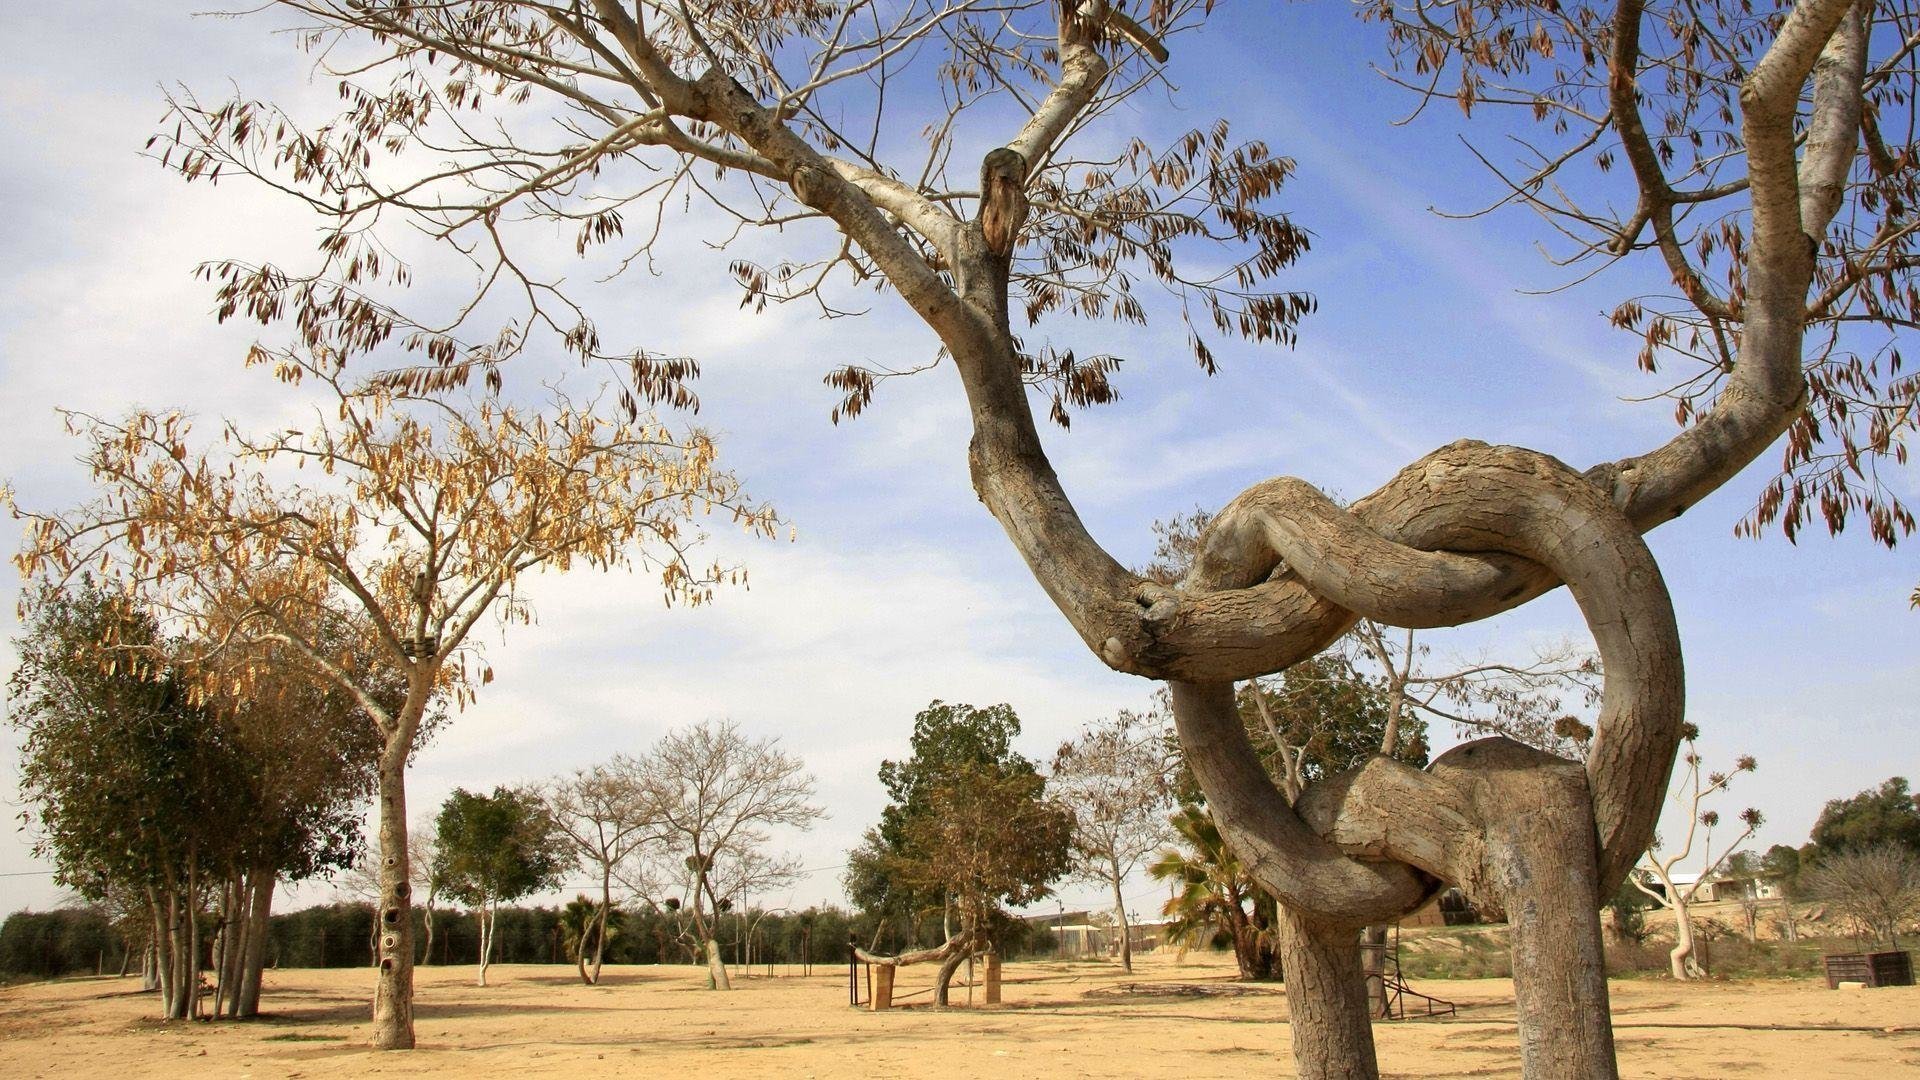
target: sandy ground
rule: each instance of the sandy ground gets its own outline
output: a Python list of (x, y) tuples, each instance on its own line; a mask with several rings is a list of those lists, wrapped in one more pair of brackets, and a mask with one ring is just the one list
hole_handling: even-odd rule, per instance
[[(813, 977), (744, 978), (730, 995), (706, 992), (696, 968), (610, 967), (604, 987), (584, 987), (567, 967), (494, 965), (488, 989), (474, 987), (472, 967), (420, 969), (417, 1022), (420, 1048), (409, 1054), (375, 1054), (363, 1048), (372, 976), (364, 970), (270, 971), (263, 1006), (273, 1014), (256, 1022), (164, 1025), (149, 1019), (156, 1006), (130, 979), (90, 978), (0, 989), (0, 1078), (357, 1077), (380, 1073), (432, 1077), (532, 1077), (671, 1076), (736, 1077), (1097, 1077), (1292, 1076), (1284, 996), (1275, 988), (1232, 985), (1229, 961), (1212, 957), (1147, 957), (1130, 979), (1113, 964), (1009, 964), (1005, 1006), (989, 1010), (906, 1008), (880, 1014), (848, 1009), (845, 969), (817, 966)], [(1615, 982), (1614, 1015), (1624, 1074), (1638, 1077), (1920, 1077), (1920, 988), (1830, 991), (1815, 979), (1679, 986), (1661, 979)], [(1383, 1022), (1375, 1029), (1386, 1076), (1519, 1076), (1510, 983), (1501, 980), (1422, 983), (1420, 988), (1462, 1004), (1457, 1019)], [(910, 969), (901, 983), (903, 996), (930, 983), (930, 969)]]

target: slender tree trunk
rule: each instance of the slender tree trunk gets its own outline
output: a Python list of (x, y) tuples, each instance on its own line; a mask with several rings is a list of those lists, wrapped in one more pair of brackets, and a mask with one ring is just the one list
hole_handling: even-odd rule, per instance
[(1362, 937), (1364, 976), (1368, 990), (1370, 1014), (1377, 1018), (1386, 1018), (1389, 1006), (1385, 980), (1386, 966), (1386, 946), (1389, 930), (1385, 924), (1376, 924), (1367, 927)]
[(201, 950), (199, 909), (198, 905), (200, 885), (197, 851), (190, 851), (188, 862), (186, 917), (188, 962), (186, 966), (188, 974), (186, 1018), (197, 1019), (200, 1014), (200, 958)]
[(258, 1016), (270, 927), (271, 905), (277, 875), (273, 867), (264, 865), (254, 869), (247, 909), (248, 932), (244, 956), (237, 1016), (245, 1020)]
[(479, 910), (479, 926), (480, 936), (478, 976), (477, 985), (481, 987), (487, 986), (486, 976), (493, 944), (493, 931), (494, 923), (492, 898), (483, 896)]
[(133, 948), (131, 943), (123, 939), (123, 950), (119, 970), (115, 978), (123, 978), (128, 974), (132, 960)]
[(1129, 920), (1122, 891), (1122, 880), (1116, 875), (1112, 880), (1115, 905), (1115, 912), (1119, 936), (1119, 952), (1124, 972), (1130, 975), (1133, 971)]
[(423, 914), (423, 934), (424, 940), (421, 952), (421, 964), (431, 964), (431, 954), (434, 937), (434, 921), (436, 896), (434, 890), (430, 885), (426, 898)]
[[(590, 977), (583, 969), (583, 976), (590, 985), (599, 985), (603, 963), (607, 938), (607, 929), (611, 909), (610, 864), (603, 864), (602, 885), (602, 895), (595, 926), (594, 952)], [(585, 950), (581, 950), (583, 959)]]
[(1706, 972), (1695, 957), (1696, 943), (1694, 928), (1690, 918), (1689, 899), (1678, 890), (1670, 889), (1671, 903), (1675, 924), (1675, 946), (1669, 953), (1672, 977), (1680, 982), (1703, 978)]
[(413, 731), (424, 702), (424, 687), (411, 688), (407, 706), (400, 723), (388, 734), (379, 765), (380, 899), (378, 910), (378, 961), (373, 1011), (372, 1046), (382, 1050), (413, 1049), (415, 1042), (413, 1027), (413, 953), (410, 909), (411, 887), (404, 771), (411, 748)]
[(962, 946), (943, 959), (937, 973), (935, 992), (935, 1007), (949, 1007), (951, 982), (959, 967), (971, 958), (979, 948), (978, 919), (966, 909), (971, 905), (963, 905), (960, 933), (963, 939)]
[(172, 972), (171, 893), (166, 904), (162, 903), (159, 893), (150, 886), (147, 890), (149, 911), (153, 929), (150, 950), (150, 988), (160, 992), (162, 1019), (173, 1019), (172, 1007), (176, 986)]
[(211, 1014), (216, 1020), (224, 1017), (226, 1004), (232, 995), (231, 969), (233, 957), (233, 882), (230, 875), (221, 880), (217, 915), (218, 919), (212, 944), (212, 965), (215, 981)]

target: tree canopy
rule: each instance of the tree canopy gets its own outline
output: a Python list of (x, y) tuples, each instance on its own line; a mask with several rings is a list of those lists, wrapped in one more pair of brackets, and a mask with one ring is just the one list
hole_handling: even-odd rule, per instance
[(1811, 840), (1821, 852), (1854, 852), (1890, 844), (1920, 855), (1920, 797), (1910, 792), (1908, 779), (1896, 776), (1847, 798), (1832, 800), (1826, 803), (1812, 830)]

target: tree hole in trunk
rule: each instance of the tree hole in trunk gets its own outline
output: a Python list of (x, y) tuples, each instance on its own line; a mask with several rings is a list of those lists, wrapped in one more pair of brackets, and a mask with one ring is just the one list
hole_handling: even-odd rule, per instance
[(389, 972), (393, 970), (395, 966), (395, 962), (393, 958), (390, 957), (381, 959), (380, 965), (382, 972)]

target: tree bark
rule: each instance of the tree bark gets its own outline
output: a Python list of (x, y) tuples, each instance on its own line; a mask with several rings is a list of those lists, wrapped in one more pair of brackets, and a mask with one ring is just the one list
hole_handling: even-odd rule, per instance
[(942, 961), (937, 971), (934, 1001), (936, 1007), (945, 1008), (951, 1005), (950, 991), (951, 983), (960, 966), (971, 956), (970, 947), (956, 950)]
[(1577, 766), (1512, 742), (1488, 740), (1443, 755), (1435, 774), (1464, 785), (1486, 824), (1485, 873), (1507, 915), (1524, 1076), (1618, 1080), (1598, 903), (1599, 874), (1592, 803), (1583, 772)]
[[(388, 734), (379, 765), (380, 901), (378, 912), (378, 962), (373, 1011), (373, 1047), (382, 1050), (413, 1049), (415, 1042), (413, 1027), (413, 954), (410, 910), (411, 886), (404, 773), (411, 749), (414, 723), (404, 721)], [(410, 691), (407, 718), (415, 722), (424, 700), (424, 689)]]
[(731, 981), (717, 940), (711, 936), (707, 936), (704, 944), (709, 976), (709, 990), (732, 990)]
[(494, 911), (493, 903), (490, 897), (483, 897), (478, 913), (479, 927), (479, 947), (477, 985), (481, 987), (487, 986), (487, 974), (493, 943)]
[(1318, 923), (1296, 908), (1282, 904), (1278, 923), (1294, 1057), (1301, 1080), (1377, 1080), (1378, 1075), (1359, 952), (1357, 926)]
[(198, 901), (200, 882), (197, 850), (190, 848), (187, 867), (187, 901), (185, 908), (187, 927), (187, 961), (184, 966), (187, 973), (185, 991), (186, 1005), (184, 1017), (197, 1020), (200, 1013), (200, 958), (201, 948)]
[(235, 880), (231, 874), (221, 879), (217, 927), (213, 943), (213, 967), (215, 982), (211, 1015), (215, 1020), (225, 1017), (228, 1002), (235, 997), (234, 964), (237, 953), (235, 937), (237, 931), (234, 909)]
[[(602, 863), (602, 895), (594, 924), (594, 951), (590, 976), (583, 966), (582, 976), (589, 985), (598, 985), (603, 965), (608, 925), (611, 910), (610, 863)], [(580, 953), (584, 961), (585, 950), (583, 946)]]
[(1675, 923), (1675, 944), (1669, 955), (1672, 977), (1678, 981), (1688, 981), (1702, 978), (1707, 974), (1696, 958), (1696, 940), (1690, 912), (1689, 899), (1678, 890), (1671, 890), (1671, 907)]
[(1120, 878), (1116, 877), (1112, 881), (1115, 904), (1115, 912), (1119, 937), (1119, 952), (1124, 972), (1130, 975), (1133, 971), (1130, 935), (1130, 925)]
[(1367, 926), (1362, 937), (1363, 946), (1362, 954), (1364, 977), (1367, 986), (1370, 1015), (1376, 1018), (1388, 1018), (1389, 1002), (1385, 980), (1386, 968), (1386, 946), (1389, 928), (1384, 923)]
[(255, 868), (251, 883), (251, 893), (247, 907), (248, 932), (244, 956), (237, 1017), (247, 1019), (258, 1017), (270, 925), (271, 907), (276, 878), (275, 870), (268, 865)]
[(424, 964), (431, 964), (431, 950), (434, 934), (435, 894), (430, 886), (426, 899), (423, 911), (423, 942), (420, 962)]

